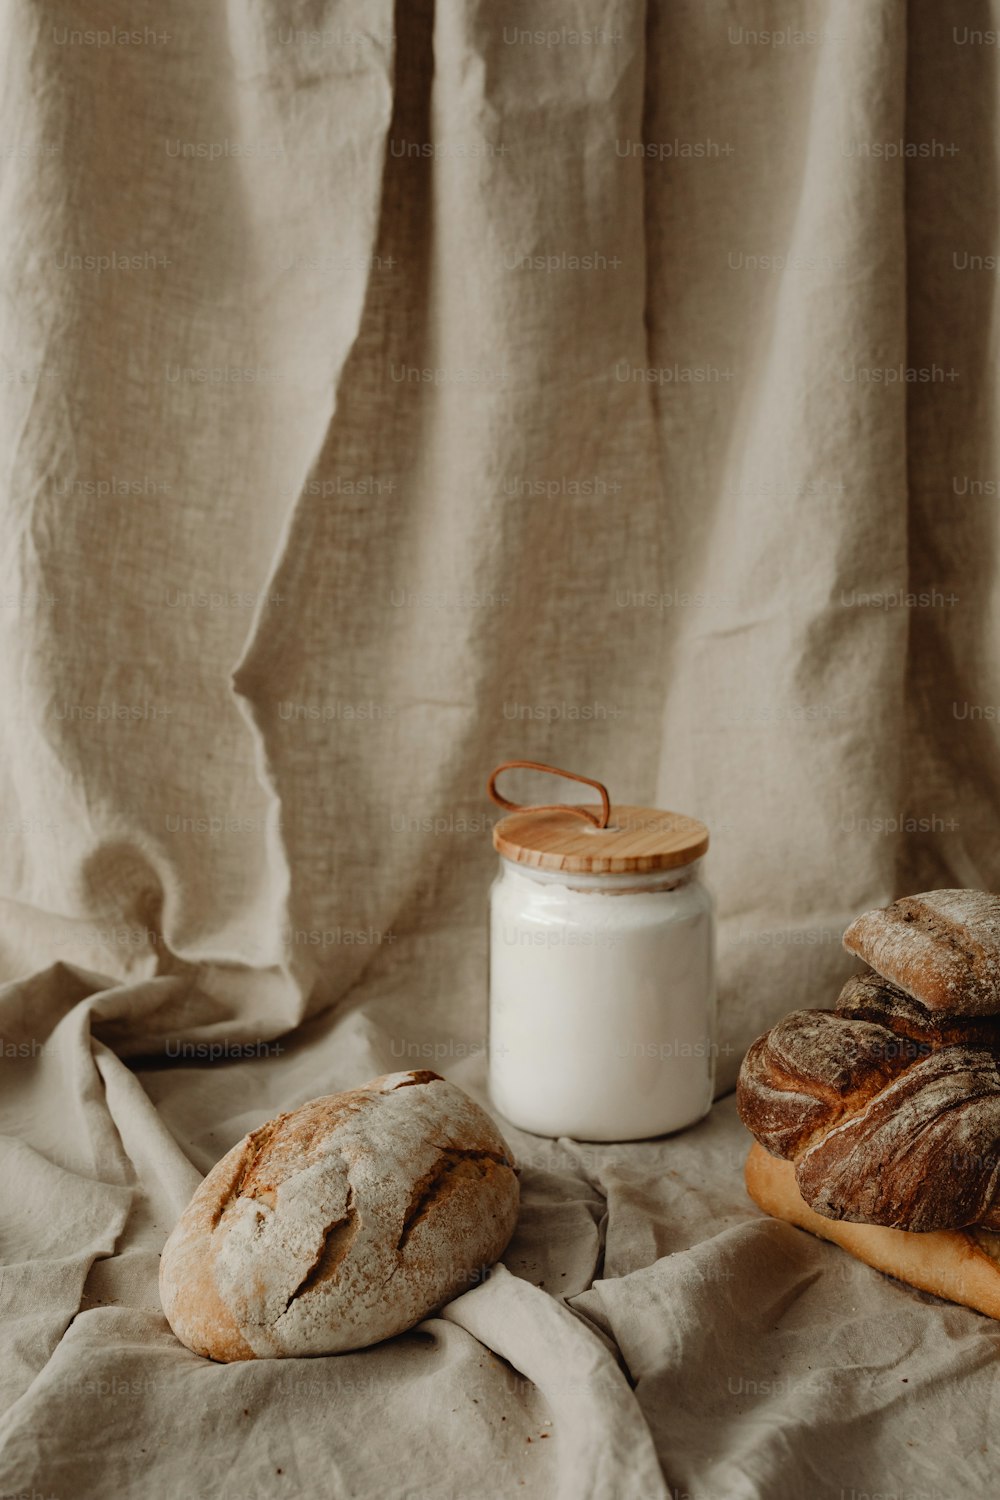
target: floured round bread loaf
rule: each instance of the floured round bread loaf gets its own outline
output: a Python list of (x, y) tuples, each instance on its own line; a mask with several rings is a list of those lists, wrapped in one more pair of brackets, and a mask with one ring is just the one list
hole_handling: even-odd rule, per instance
[(327, 1354), (361, 1348), (406, 1330), (475, 1282), (506, 1248), (517, 1220), (520, 1193), (512, 1154), (489, 1116), (461, 1090), (428, 1070), (384, 1075), (352, 1091), (317, 1099), (258, 1128), (233, 1148), (205, 1178), (167, 1240), (160, 1266), (160, 1299), (173, 1332), (188, 1348), (218, 1361)]

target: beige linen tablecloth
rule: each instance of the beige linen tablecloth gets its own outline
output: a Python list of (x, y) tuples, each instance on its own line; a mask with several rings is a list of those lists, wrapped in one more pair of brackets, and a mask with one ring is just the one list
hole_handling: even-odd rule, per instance
[(985, 1318), (902, 1287), (807, 1234), (763, 1217), (744, 1194), (741, 1172), (747, 1141), (729, 1095), (698, 1128), (658, 1143), (600, 1146), (507, 1133), (523, 1167), (521, 1220), (501, 1268), (409, 1334), (368, 1350), (336, 1357), (214, 1366), (176, 1343), (158, 1307), (157, 1260), (164, 1236), (204, 1171), (246, 1131), (274, 1112), (401, 1065), (408, 1044), (438, 1050), (441, 1070), (483, 1100), (481, 1037), (414, 1028), (414, 1010), (441, 987), (474, 1012), (481, 956), (450, 940), (433, 938), (386, 952), (346, 1015), (318, 1018), (266, 1058), (129, 1070), (99, 1038), (124, 1020), (139, 997), (62, 968), (0, 997), (7, 1049), (24, 1037), (32, 1055), (5, 1058), (0, 1079), (3, 1114), (3, 1311), (14, 1356), (2, 1365), (5, 1412), (0, 1421), (0, 1494), (102, 1500), (114, 1495), (244, 1497), (558, 1497), (562, 1500), (856, 1500), (867, 1493), (937, 1500), (995, 1495), (994, 1409), (1000, 1328)]

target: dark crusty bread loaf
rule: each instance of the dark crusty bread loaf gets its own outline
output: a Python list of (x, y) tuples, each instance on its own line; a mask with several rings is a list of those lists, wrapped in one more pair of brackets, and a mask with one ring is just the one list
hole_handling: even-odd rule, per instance
[[(744, 1172), (749, 1195), (766, 1212), (838, 1245), (863, 1262), (910, 1285), (1000, 1319), (1000, 1264), (981, 1246), (992, 1237), (962, 1230), (942, 1230), (921, 1234), (873, 1225), (830, 1220), (811, 1209), (799, 1192), (792, 1163), (769, 1154), (758, 1142), (751, 1147)], [(1000, 1253), (1000, 1240), (996, 1240), (995, 1253)]]
[(736, 1102), (743, 1123), (771, 1154), (792, 1160), (798, 1188), (810, 1208), (827, 1217), (922, 1232), (977, 1223), (1000, 1226), (1000, 1017), (971, 1018), (928, 1010), (874, 974), (849, 979), (834, 1012), (804, 1010), (788, 1016), (752, 1045), (740, 1071)]
[(886, 908), (865, 913), (849, 926), (843, 938), (844, 947), (864, 960), (870, 967), (928, 1008), (958, 1015), (992, 1015), (1000, 1011), (1000, 898), (987, 892), (964, 890), (938, 890), (901, 898)]
[(743, 1062), (736, 1091), (739, 1115), (756, 1139), (745, 1166), (748, 1192), (764, 1210), (836, 1243), (869, 1264), (924, 1289), (1000, 1318), (1000, 1202), (1000, 898), (984, 892), (945, 890), (911, 896), (860, 917), (845, 932), (844, 945), (872, 967), (846, 982), (834, 1012), (803, 1010), (792, 1013), (753, 1044)]
[(205, 1178), (165, 1244), (160, 1267), (161, 1302), (177, 1338), (199, 1353), (220, 1361), (330, 1353), (360, 1348), (403, 1331), (473, 1284), (506, 1248), (518, 1215), (519, 1191), (513, 1156), (490, 1117), (461, 1090), (429, 1071), (388, 1074), (349, 1092), (320, 1098), (263, 1125), (236, 1145)]

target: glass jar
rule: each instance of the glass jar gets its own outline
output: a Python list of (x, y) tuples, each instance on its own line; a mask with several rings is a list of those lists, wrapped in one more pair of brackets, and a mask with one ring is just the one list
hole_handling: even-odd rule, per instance
[[(490, 896), (489, 1092), (496, 1109), (513, 1125), (536, 1134), (608, 1142), (653, 1137), (685, 1128), (703, 1117), (711, 1107), (716, 1069), (713, 901), (698, 877), (709, 834), (698, 821), (651, 808), (611, 808), (607, 827), (581, 826), (575, 809), (524, 810), (496, 825), (493, 839), (502, 856)], [(636, 860), (653, 868), (629, 869)]]

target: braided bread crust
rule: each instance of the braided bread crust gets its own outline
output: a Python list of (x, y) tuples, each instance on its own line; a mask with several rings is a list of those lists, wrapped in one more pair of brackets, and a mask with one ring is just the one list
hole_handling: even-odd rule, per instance
[(922, 1232), (979, 1224), (1000, 1229), (1000, 1016), (930, 1009), (894, 984), (871, 972), (848, 979), (834, 1011), (795, 1011), (753, 1044), (743, 1062), (737, 1089), (737, 1108), (746, 1127), (771, 1154), (793, 1161), (799, 1191), (806, 1204), (823, 1217)]

